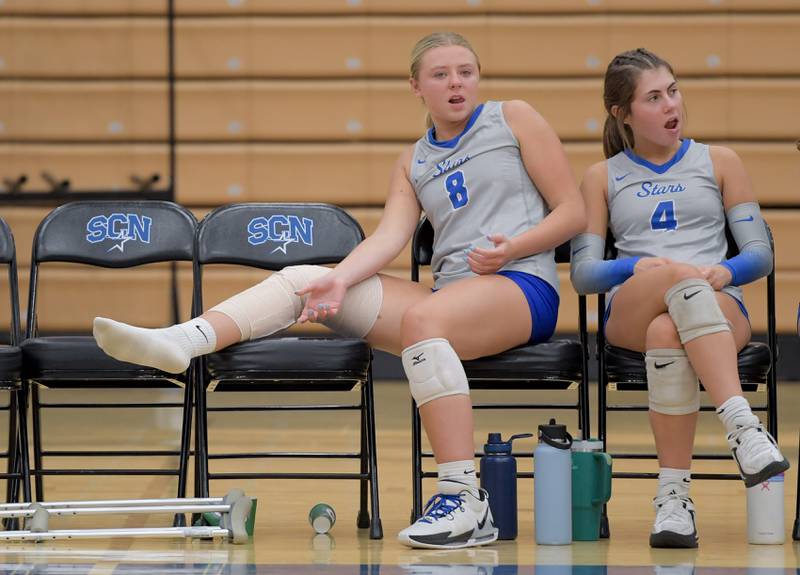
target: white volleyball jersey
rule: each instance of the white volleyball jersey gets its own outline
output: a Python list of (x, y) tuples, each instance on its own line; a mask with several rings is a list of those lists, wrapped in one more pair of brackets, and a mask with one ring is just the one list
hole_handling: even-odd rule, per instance
[[(504, 118), (501, 102), (489, 101), (476, 108), (463, 132), (451, 140), (440, 142), (435, 140), (432, 129), (417, 141), (411, 163), (411, 181), (420, 203), (435, 231), (432, 265), (436, 289), (455, 280), (475, 275), (468, 266), (467, 251), (472, 247), (494, 247), (486, 236), (499, 233), (512, 238), (536, 226), (550, 212), (527, 172), (520, 155), (519, 143)], [(559, 290), (553, 249), (507, 263), (502, 269), (526, 272), (540, 277)]]
[[(672, 159), (661, 165), (653, 164), (627, 149), (608, 159), (608, 194), (609, 226), (614, 236), (619, 258), (636, 257), (667, 257), (675, 261), (700, 266), (708, 266), (718, 264), (726, 259), (727, 243), (725, 233), (726, 217), (721, 193), (716, 180), (708, 146), (686, 138)], [(723, 289), (741, 301), (742, 293), (738, 286), (728, 286)]]

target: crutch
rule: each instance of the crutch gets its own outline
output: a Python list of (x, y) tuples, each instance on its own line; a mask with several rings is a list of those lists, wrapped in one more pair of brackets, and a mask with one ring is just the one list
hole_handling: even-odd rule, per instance
[[(222, 498), (192, 498), (121, 500), (19, 503), (0, 505), (0, 518), (24, 518), (24, 530), (0, 532), (0, 541), (39, 541), (59, 539), (118, 537), (199, 538), (224, 538), (235, 544), (246, 543), (249, 537), (246, 523), (253, 507), (253, 500), (245, 495), (242, 490), (234, 489)], [(64, 516), (151, 513), (213, 513), (220, 513), (220, 526), (209, 526), (153, 528), (49, 530), (49, 516)]]

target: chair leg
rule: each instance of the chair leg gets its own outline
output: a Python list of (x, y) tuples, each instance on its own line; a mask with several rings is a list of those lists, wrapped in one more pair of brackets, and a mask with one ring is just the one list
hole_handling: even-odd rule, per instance
[(18, 392), (18, 436), (19, 440), (18, 453), (18, 465), (22, 489), (22, 498), (23, 502), (32, 502), (30, 477), (31, 475), (29, 457), (29, 443), (27, 417), (28, 397), (28, 384), (24, 382), (22, 387)]
[[(608, 451), (607, 444), (607, 410), (608, 406), (607, 393), (607, 388), (608, 382), (606, 370), (605, 355), (605, 342), (602, 330), (605, 328), (601, 324), (598, 328), (597, 352), (598, 356), (598, 438), (602, 442), (604, 451)], [(600, 538), (610, 538), (610, 525), (608, 517), (607, 504), (604, 504), (601, 517)], [(600, 298), (598, 305), (600, 309), (603, 302)]]
[(9, 410), (7, 472), (8, 475), (6, 493), (6, 503), (16, 502), (19, 486), (19, 477), (15, 476), (18, 468), (17, 460), (18, 448), (18, 434), (17, 430), (18, 392), (16, 389), (9, 392)]
[(367, 414), (367, 435), (369, 458), (370, 488), (371, 511), (372, 517), (370, 533), (370, 539), (383, 539), (383, 534), (382, 523), (380, 515), (379, 500), (378, 475), (376, 448), (376, 432), (375, 411), (374, 388), (371, 369), (368, 374), (367, 387), (365, 395), (367, 406), (366, 410)]
[[(800, 540), (800, 473), (798, 473), (797, 476), (796, 506), (796, 511), (792, 534), (792, 538), (796, 541)], [(798, 451), (800, 454), (800, 438), (798, 441)]]
[[(179, 470), (177, 494), (178, 499), (186, 497), (186, 491), (188, 476), (188, 470), (189, 456), (191, 448), (191, 433), (194, 385), (193, 381), (194, 363), (190, 368), (189, 377), (184, 390), (184, 396), (182, 416), (181, 436), (179, 460)], [(179, 527), (185, 526), (186, 522), (184, 514), (176, 514), (172, 526)]]
[[(9, 393), (9, 414), (7, 458), (6, 503), (16, 503), (18, 500), (20, 483), (19, 440), (19, 435), (17, 431), (18, 390), (11, 390)], [(3, 520), (4, 529), (12, 531), (19, 529), (19, 522), (17, 518), (7, 518)]]
[(195, 408), (195, 441), (196, 497), (209, 497), (208, 443), (207, 402), (204, 369), (205, 364), (201, 363), (195, 378), (195, 396), (194, 400)]
[(43, 477), (41, 473), (43, 468), (42, 455), (41, 416), (40, 408), (39, 391), (38, 387), (34, 384), (31, 388), (32, 414), (33, 420), (33, 436), (34, 454), (35, 482), (36, 501), (44, 501), (45, 493), (44, 495)]
[(368, 472), (368, 468), (369, 448), (367, 440), (368, 427), (367, 420), (367, 399), (366, 401), (368, 382), (361, 387), (360, 414), (360, 472), (363, 478), (359, 481), (360, 493), (360, 504), (357, 519), (357, 528), (364, 529), (370, 526), (370, 516), (367, 510), (368, 488), (369, 479), (365, 477)]
[(179, 473), (177, 497), (183, 499), (186, 495), (186, 488), (188, 476), (188, 463), (191, 446), (191, 432), (192, 418), (193, 396), (193, 387), (190, 373), (190, 377), (184, 390), (184, 396), (182, 418), (179, 464)]
[(411, 522), (415, 521), (422, 515), (422, 478), (421, 443), (421, 422), (417, 407), (416, 402), (412, 400), (412, 486), (413, 496), (412, 505)]

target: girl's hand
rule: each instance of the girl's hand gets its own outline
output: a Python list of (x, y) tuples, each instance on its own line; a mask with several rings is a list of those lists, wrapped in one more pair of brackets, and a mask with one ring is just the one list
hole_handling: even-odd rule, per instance
[(494, 248), (485, 248), (475, 247), (467, 253), (468, 264), (473, 272), (479, 275), (486, 275), (494, 273), (498, 271), (507, 263), (513, 259), (512, 254), (512, 247), (510, 239), (502, 234), (493, 234), (486, 237), (494, 244)]
[(312, 322), (321, 322), (337, 314), (348, 287), (340, 280), (330, 273), (310, 283), (304, 288), (294, 293), (300, 297), (308, 295), (303, 309), (297, 323)]
[(699, 268), (704, 278), (717, 291), (730, 284), (732, 280), (732, 275), (730, 271), (727, 267), (720, 265), (714, 265), (712, 266), (701, 266)]

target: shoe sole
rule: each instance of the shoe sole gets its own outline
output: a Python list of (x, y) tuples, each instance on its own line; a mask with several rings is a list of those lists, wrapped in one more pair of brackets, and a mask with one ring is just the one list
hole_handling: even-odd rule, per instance
[(772, 477), (788, 470), (790, 466), (789, 462), (784, 457), (783, 461), (778, 462), (774, 462), (770, 464), (757, 473), (752, 475), (745, 475), (740, 466), (740, 474), (742, 475), (746, 487), (750, 488), (765, 482)]
[(459, 549), (478, 546), (485, 545), (495, 542), (497, 539), (499, 534), (499, 530), (495, 530), (493, 533), (476, 538), (472, 538), (465, 542), (447, 545), (441, 545), (424, 543), (408, 538), (397, 538), (403, 544), (413, 548), (438, 549)]
[(652, 548), (698, 548), (698, 540), (696, 531), (688, 535), (684, 535), (669, 531), (664, 531), (657, 533), (651, 533), (649, 543)]

